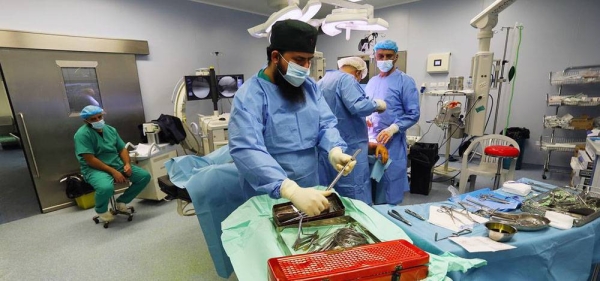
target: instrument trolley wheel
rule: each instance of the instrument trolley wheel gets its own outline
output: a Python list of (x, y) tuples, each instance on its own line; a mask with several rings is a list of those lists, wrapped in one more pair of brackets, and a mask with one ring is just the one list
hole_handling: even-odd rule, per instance
[(100, 223), (99, 222), (99, 221), (98, 217), (94, 217), (93, 220), (95, 223), (96, 224)]
[(131, 214), (128, 218), (128, 221), (132, 221), (133, 217)]
[(104, 222), (103, 228), (104, 227), (106, 230), (108, 228), (109, 224), (109, 222)]
[(545, 179), (543, 180), (547, 179), (547, 176), (546, 175), (542, 175), (542, 179)]
[(131, 211), (131, 213), (135, 213), (135, 211), (134, 207), (129, 207)]

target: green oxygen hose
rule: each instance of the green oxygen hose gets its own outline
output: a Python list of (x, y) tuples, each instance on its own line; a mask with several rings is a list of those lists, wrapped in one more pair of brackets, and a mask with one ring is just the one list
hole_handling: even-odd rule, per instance
[(515, 62), (513, 66), (509, 72), (509, 81), (510, 83), (510, 78), (512, 73), (512, 77), (511, 94), (509, 102), (508, 111), (505, 128), (504, 127), (503, 135), (506, 135), (511, 113), (513, 99), (514, 95), (514, 91), (516, 78), (516, 70), (519, 58), (519, 54), (521, 43), (523, 26), (518, 26), (517, 28), (519, 31), (519, 40), (518, 42), (516, 55)]

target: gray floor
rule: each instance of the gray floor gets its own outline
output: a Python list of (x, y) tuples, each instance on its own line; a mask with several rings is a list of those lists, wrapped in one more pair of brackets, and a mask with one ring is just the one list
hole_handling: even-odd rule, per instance
[[(40, 214), (41, 212), (33, 184), (24, 155), (23, 150), (17, 147), (9, 149), (4, 149), (0, 147), (0, 224), (9, 222)], [(18, 205), (18, 208), (13, 207)]]
[[(180, 217), (176, 211), (176, 202), (135, 201), (131, 204), (137, 209), (132, 223), (121, 217), (106, 229), (94, 224), (91, 218), (94, 214), (93, 209), (83, 210), (73, 207), (45, 214), (39, 214), (23, 219), (0, 225), (0, 280), (107, 280), (111, 279), (128, 280), (225, 280), (216, 275), (208, 250), (196, 217)], [(429, 196), (407, 193), (403, 205), (447, 200), (450, 193), (446, 190), (450, 182), (435, 182)], [(522, 170), (516, 172), (516, 178), (525, 177), (536, 180), (541, 180), (541, 166), (524, 166)], [(562, 186), (568, 182), (568, 175), (553, 174), (548, 181)], [(491, 179), (479, 177), (476, 183), (477, 188), (491, 185)], [(237, 280), (234, 274), (227, 280)], [(452, 166), (459, 165), (456, 161)]]

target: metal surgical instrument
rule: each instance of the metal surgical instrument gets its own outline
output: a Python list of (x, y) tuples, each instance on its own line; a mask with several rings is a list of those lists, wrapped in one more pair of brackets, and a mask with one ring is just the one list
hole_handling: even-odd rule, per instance
[(472, 233), (473, 232), (469, 229), (463, 229), (463, 230), (453, 233), (449, 236), (438, 239), (438, 235), (437, 231), (435, 234), (435, 238), (434, 238), (436, 242), (439, 241), (452, 237), (457, 237), (463, 235)]
[[(454, 214), (455, 210), (451, 207), (444, 206), (440, 206), (440, 207), (438, 210), (438, 212), (447, 214), (451, 217), (453, 224), (456, 224), (455, 219), (460, 223), (464, 225), (465, 223), (456, 216)], [(459, 213), (461, 212), (455, 211)]]
[(388, 215), (389, 215), (394, 218), (410, 226), (412, 226), (412, 224), (398, 213), (398, 212), (392, 209), (388, 211)]
[(490, 194), (482, 194), (478, 197), (482, 200), (486, 200), (491, 201), (502, 204), (507, 204), (511, 203), (509, 201), (504, 199), (498, 198)]
[(421, 216), (415, 212), (409, 209), (405, 209), (405, 212), (414, 217), (422, 221), (425, 221), (425, 219)]
[(361, 152), (361, 149), (357, 149), (353, 155), (350, 161), (344, 165), (344, 167), (339, 171), (337, 175), (331, 183), (327, 188), (326, 191), (330, 190), (339, 180), (343, 174), (343, 173), (346, 168), (351, 162), (356, 160), (357, 155)]

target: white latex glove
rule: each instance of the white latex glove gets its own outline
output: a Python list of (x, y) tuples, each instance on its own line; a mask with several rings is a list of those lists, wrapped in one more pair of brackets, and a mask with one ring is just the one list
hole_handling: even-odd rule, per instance
[(378, 99), (374, 99), (374, 100), (377, 104), (376, 112), (381, 113), (382, 113), (386, 110), (387, 106), (385, 102), (385, 101)]
[(353, 169), (356, 164), (356, 160), (351, 158), (353, 156), (343, 153), (341, 148), (339, 147), (335, 147), (329, 151), (329, 159), (330, 163), (338, 172), (342, 170), (346, 164), (350, 162), (350, 163), (346, 168), (343, 173), (344, 176), (348, 175)]
[(311, 188), (302, 188), (294, 181), (289, 179), (285, 179), (280, 188), (281, 196), (291, 201), (294, 206), (309, 216), (314, 216), (329, 208), (329, 201), (325, 197), (331, 194), (334, 191), (324, 191)]
[(387, 128), (381, 131), (380, 132), (377, 136), (376, 138), (377, 142), (384, 144), (386, 144), (392, 137), (395, 134), (399, 131), (399, 127), (394, 123)]

